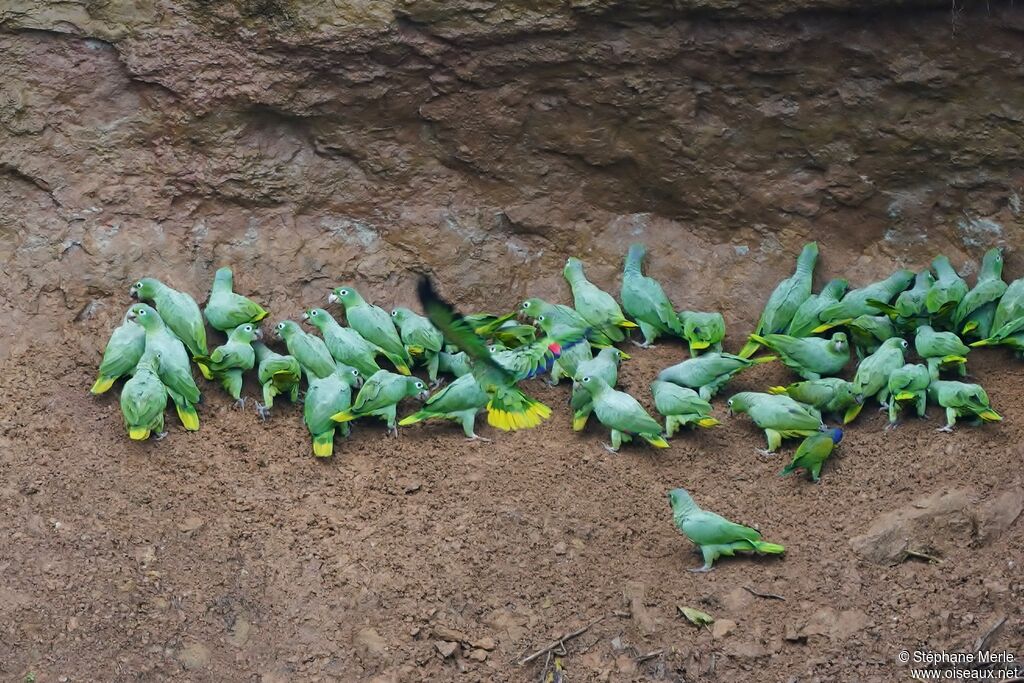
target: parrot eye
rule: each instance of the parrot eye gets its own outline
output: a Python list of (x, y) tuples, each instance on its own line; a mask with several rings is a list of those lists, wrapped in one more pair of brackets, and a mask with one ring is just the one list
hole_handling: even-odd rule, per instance
[(417, 389), (422, 389), (424, 388), (424, 384), (422, 382), (418, 381), (417, 381), (415, 385)]
[(733, 404), (733, 399), (730, 398), (727, 402), (727, 405), (731, 407)]
[(348, 295), (348, 291), (347, 289), (343, 289), (339, 291), (339, 294), (342, 296), (346, 296)]
[(141, 281), (135, 284), (137, 288), (142, 288), (143, 284)]
[(543, 322), (545, 320), (545, 316), (541, 315), (537, 317), (537, 319), (539, 322)]
[(588, 377), (584, 377), (581, 382), (588, 383), (592, 380), (591, 379), (588, 375)]
[(281, 323), (280, 323), (275, 327), (279, 330), (283, 330), (284, 328), (285, 327), (283, 322)]
[(530, 308), (530, 304), (529, 302), (525, 302), (522, 304), (522, 308), (525, 310)]
[(907, 344), (906, 340), (901, 340), (901, 345), (903, 348), (907, 348), (908, 346), (908, 342)]
[(314, 317), (318, 315), (318, 311), (314, 310), (310, 312), (310, 316), (312, 316)]
[(249, 332), (253, 331), (253, 327), (251, 325), (247, 325), (245, 329), (245, 331)]
[(351, 372), (353, 376), (359, 377), (359, 373), (358, 370), (353, 369)]
[(392, 317), (397, 317), (397, 309), (391, 312)]
[(140, 309), (138, 312), (139, 315), (146, 315), (146, 311), (144, 309)]

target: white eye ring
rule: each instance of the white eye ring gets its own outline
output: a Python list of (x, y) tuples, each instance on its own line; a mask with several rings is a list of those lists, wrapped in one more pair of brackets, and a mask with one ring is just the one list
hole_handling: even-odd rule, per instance
[(285, 326), (283, 322), (281, 323), (280, 323), (276, 326), (278, 330), (283, 330)]
[(143, 309), (141, 310), (139, 310), (138, 314), (141, 315), (146, 315), (146, 311)]
[(416, 384), (415, 386), (420, 389), (424, 388), (424, 386), (422, 382), (416, 382)]
[(359, 374), (358, 370), (352, 370), (351, 373), (354, 376), (359, 376)]
[(339, 291), (339, 294), (342, 296), (347, 296), (348, 294), (348, 290), (344, 289), (343, 289)]
[(310, 317), (319, 315), (317, 314), (319, 313), (315, 310), (314, 310), (310, 312)]
[(537, 317), (537, 319), (539, 322), (543, 322), (545, 320), (545, 316), (543, 315), (541, 315)]
[(523, 310), (524, 309), (526, 309), (530, 308), (530, 302), (524, 302), (522, 305)]
[(143, 283), (141, 281), (135, 284), (137, 288), (141, 288), (143, 285)]
[(398, 310), (393, 310), (391, 313), (392, 317), (397, 317)]

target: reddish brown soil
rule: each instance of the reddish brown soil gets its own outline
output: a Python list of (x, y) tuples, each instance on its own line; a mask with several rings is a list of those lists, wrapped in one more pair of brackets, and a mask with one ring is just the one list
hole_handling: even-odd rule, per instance
[[(568, 428), (567, 389), (531, 382), (530, 391), (554, 407), (554, 417), (537, 430), (508, 434), (480, 428), (494, 443), (466, 443), (456, 425), (436, 424), (404, 429), (399, 440), (387, 439), (379, 422), (360, 423), (332, 461), (314, 461), (298, 409), (282, 405), (268, 424), (232, 409), (223, 393), (209, 385), (201, 410), (202, 431), (186, 435), (176, 423), (162, 443), (131, 444), (123, 434), (115, 393), (97, 399), (86, 394), (97, 361), (92, 348), (68, 336), (44, 357), (15, 356), (0, 381), (0, 576), (0, 679), (48, 681), (191, 680), (243, 681), (392, 680), (540, 680), (545, 658), (522, 668), (515, 661), (558, 636), (606, 617), (564, 648), (568, 680), (903, 680), (909, 668), (895, 661), (899, 649), (952, 649), (972, 643), (1003, 615), (1007, 620), (988, 645), (1024, 657), (1022, 620), (1024, 531), (1019, 520), (997, 539), (951, 549), (938, 565), (912, 560), (889, 567), (870, 564), (855, 556), (847, 539), (864, 532), (877, 515), (943, 489), (970, 487), (981, 502), (1021, 480), (1020, 365), (1000, 350), (972, 356), (970, 366), (1006, 419), (1002, 424), (937, 435), (938, 413), (885, 433), (883, 417), (870, 409), (850, 430), (819, 484), (776, 476), (787, 454), (768, 461), (754, 453), (763, 436), (743, 417), (727, 418), (716, 401), (723, 427), (677, 437), (667, 452), (631, 445), (614, 457), (600, 447), (607, 435), (594, 423), (581, 435)], [(722, 559), (710, 575), (688, 573), (700, 560), (672, 524), (665, 492), (685, 485), (704, 506), (759, 528), (767, 539), (787, 545), (785, 558)], [(680, 346), (667, 342), (626, 362), (623, 387), (647, 401), (646, 382), (681, 355)], [(679, 618), (676, 606), (694, 606), (736, 626), (719, 639)], [(768, 365), (741, 376), (724, 393), (786, 381), (784, 369)], [(466, 642), (444, 660), (437, 645), (465, 639), (486, 647), (497, 646), (485, 655)], [(86, 324), (84, 333), (104, 338), (114, 311)], [(785, 597), (784, 601), (754, 597), (744, 587)]]

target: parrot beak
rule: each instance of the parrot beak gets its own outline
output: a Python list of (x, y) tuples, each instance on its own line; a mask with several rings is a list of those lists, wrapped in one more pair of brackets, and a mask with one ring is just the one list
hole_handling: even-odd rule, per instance
[(256, 328), (255, 331), (255, 339), (260, 341), (263, 337), (263, 332), (261, 328)]
[(855, 397), (855, 402), (859, 405), (863, 405), (865, 398), (863, 395), (858, 395), (856, 396)]
[(727, 415), (730, 417), (734, 416), (734, 413), (731, 407), (730, 407), (728, 408), (727, 409)]
[(137, 290), (135, 286), (131, 287), (129, 291), (130, 295), (133, 299), (137, 297)]
[(132, 321), (136, 320), (136, 315), (134, 311), (129, 311), (127, 314), (127, 319)]
[(338, 300), (337, 296), (332, 292), (328, 295), (327, 301), (332, 304), (337, 302)]
[(302, 315), (302, 321), (304, 322), (308, 322), (309, 318), (309, 314), (304, 312)]
[(362, 387), (364, 383), (364, 379), (360, 376), (361, 377), (357, 377), (354, 383), (354, 388), (358, 388), (357, 389)]
[(417, 396), (421, 402), (425, 402), (429, 397), (429, 392), (425, 390), (420, 392)]
[(279, 330), (275, 328), (275, 330), (273, 334), (274, 339), (281, 339), (283, 338), (281, 334), (280, 330)]

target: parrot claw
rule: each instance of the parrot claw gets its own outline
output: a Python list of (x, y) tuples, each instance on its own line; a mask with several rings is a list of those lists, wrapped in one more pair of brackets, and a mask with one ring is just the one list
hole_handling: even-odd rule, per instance
[(776, 454), (773, 452), (765, 449), (757, 448), (754, 450), (761, 456), (765, 458), (771, 458)]
[(602, 443), (602, 445), (608, 452), (613, 454), (617, 454), (618, 451), (612, 446), (610, 444)]
[(257, 402), (256, 405), (255, 411), (261, 420), (265, 422), (270, 416), (270, 409), (261, 404)]
[(711, 571), (713, 568), (705, 565), (704, 566), (692, 568), (688, 568), (687, 571), (694, 573), (706, 573)]
[(948, 425), (936, 429), (937, 432), (951, 433), (954, 431), (952, 426)]
[(890, 406), (886, 403), (882, 403), (879, 408), (877, 412), (884, 412), (888, 411), (889, 407)]
[(244, 410), (247, 401), (248, 400), (244, 397), (238, 399), (234, 402), (233, 407), (238, 410)]
[(489, 443), (491, 442), (491, 439), (483, 437), (474, 434), (471, 436), (464, 439), (469, 442), (478, 441)]
[(387, 432), (389, 436), (393, 436), (397, 439), (399, 436), (399, 434), (397, 426), (392, 426), (394, 427), (388, 427), (388, 428)]
[(430, 389), (434, 390), (438, 388), (444, 384), (445, 380), (441, 378), (436, 379), (431, 381), (429, 385)]
[(885, 431), (889, 431), (897, 429), (900, 423), (900, 422), (896, 421), (898, 422), (891, 422), (886, 425), (885, 430)]
[(168, 433), (167, 431), (163, 431), (165, 432), (160, 432), (155, 434), (154, 437), (153, 437), (155, 441), (160, 441), (167, 437)]
[(653, 344), (648, 342), (639, 342), (635, 340), (630, 340), (632, 344), (640, 348), (647, 349), (652, 349), (657, 347)]

